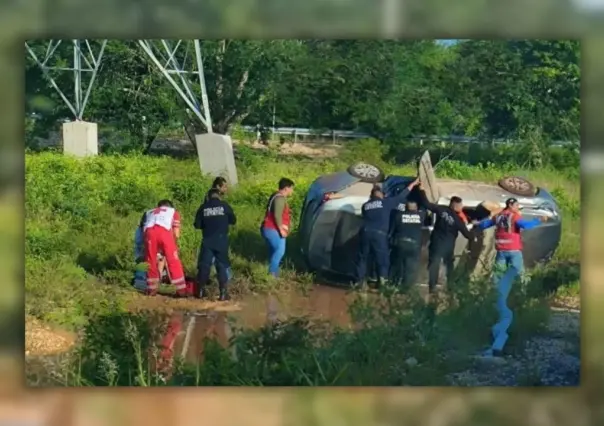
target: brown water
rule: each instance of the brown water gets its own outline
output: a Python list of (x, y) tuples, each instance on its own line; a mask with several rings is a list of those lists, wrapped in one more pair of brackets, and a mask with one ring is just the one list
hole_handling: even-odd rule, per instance
[(346, 327), (351, 326), (351, 319), (348, 311), (355, 294), (344, 289), (324, 286), (316, 286), (306, 294), (295, 292), (276, 295), (259, 295), (247, 296), (240, 300), (235, 301), (229, 310), (206, 309), (197, 311), (192, 310), (173, 314), (170, 321), (170, 327), (175, 329), (176, 337), (164, 343), (173, 348), (173, 355), (182, 356), (186, 359), (192, 361), (198, 360), (203, 351), (203, 345), (206, 337), (214, 337), (225, 346), (233, 333), (230, 323), (230, 319), (235, 320), (235, 327), (256, 328), (273, 321), (302, 316), (317, 320), (327, 321), (337, 326)]

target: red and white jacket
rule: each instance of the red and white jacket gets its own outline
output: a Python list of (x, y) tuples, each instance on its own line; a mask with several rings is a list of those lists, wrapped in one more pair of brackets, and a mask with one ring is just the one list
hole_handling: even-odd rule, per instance
[(171, 231), (176, 228), (180, 228), (180, 215), (177, 210), (171, 207), (159, 207), (148, 211), (146, 215), (146, 220), (144, 226), (145, 231), (155, 226), (159, 226), (167, 231)]

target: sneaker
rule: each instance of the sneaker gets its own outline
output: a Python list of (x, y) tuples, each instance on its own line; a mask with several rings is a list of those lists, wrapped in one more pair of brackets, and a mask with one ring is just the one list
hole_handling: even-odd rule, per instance
[(485, 361), (502, 363), (506, 361), (501, 350), (493, 350), (492, 348), (488, 348), (477, 355), (474, 358), (481, 361)]

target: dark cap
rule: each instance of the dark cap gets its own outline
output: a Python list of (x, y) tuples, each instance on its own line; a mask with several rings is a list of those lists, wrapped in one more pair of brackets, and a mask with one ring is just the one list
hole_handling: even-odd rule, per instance
[(505, 203), (507, 208), (513, 205), (514, 204), (518, 203), (518, 200), (516, 198), (512, 197), (510, 198), (508, 198)]

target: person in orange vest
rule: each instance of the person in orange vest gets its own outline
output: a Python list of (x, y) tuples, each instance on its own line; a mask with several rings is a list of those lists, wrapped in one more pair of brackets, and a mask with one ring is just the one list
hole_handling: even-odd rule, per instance
[(147, 294), (151, 296), (157, 295), (158, 290), (161, 277), (157, 261), (158, 254), (163, 253), (171, 283), (176, 287), (176, 295), (181, 297), (190, 295), (186, 283), (183, 267), (178, 255), (178, 249), (176, 241), (180, 236), (180, 214), (173, 206), (172, 202), (168, 200), (161, 200), (158, 204), (157, 208), (150, 210), (146, 213), (144, 228), (145, 248), (145, 260), (148, 265), (147, 280)]
[(458, 214), (461, 219), (464, 223), (464, 224), (468, 225), (470, 223), (468, 218), (466, 214), (462, 211), (459, 211)]
[(279, 266), (282, 259), (285, 254), (286, 246), (286, 239), (290, 232), (291, 215), (291, 211), (286, 199), (293, 194), (294, 188), (294, 182), (287, 178), (281, 178), (278, 184), (278, 191), (272, 194), (268, 201), (265, 216), (261, 225), (260, 232), (266, 243), (269, 251), (269, 274), (276, 278), (279, 273)]
[(521, 217), (519, 201), (515, 198), (508, 198), (505, 203), (506, 207), (500, 212), (491, 218), (486, 219), (477, 223), (475, 227), (481, 231), (495, 226), (495, 242), (496, 254), (494, 279), (497, 286), (497, 301), (496, 305), (499, 316), (499, 320), (492, 328), (493, 343), (482, 355), (489, 358), (501, 356), (503, 349), (508, 338), (507, 332), (513, 320), (513, 313), (506, 304), (514, 280), (522, 274), (524, 267), (522, 247), (521, 231), (533, 228), (549, 218), (545, 216), (529, 220)]

